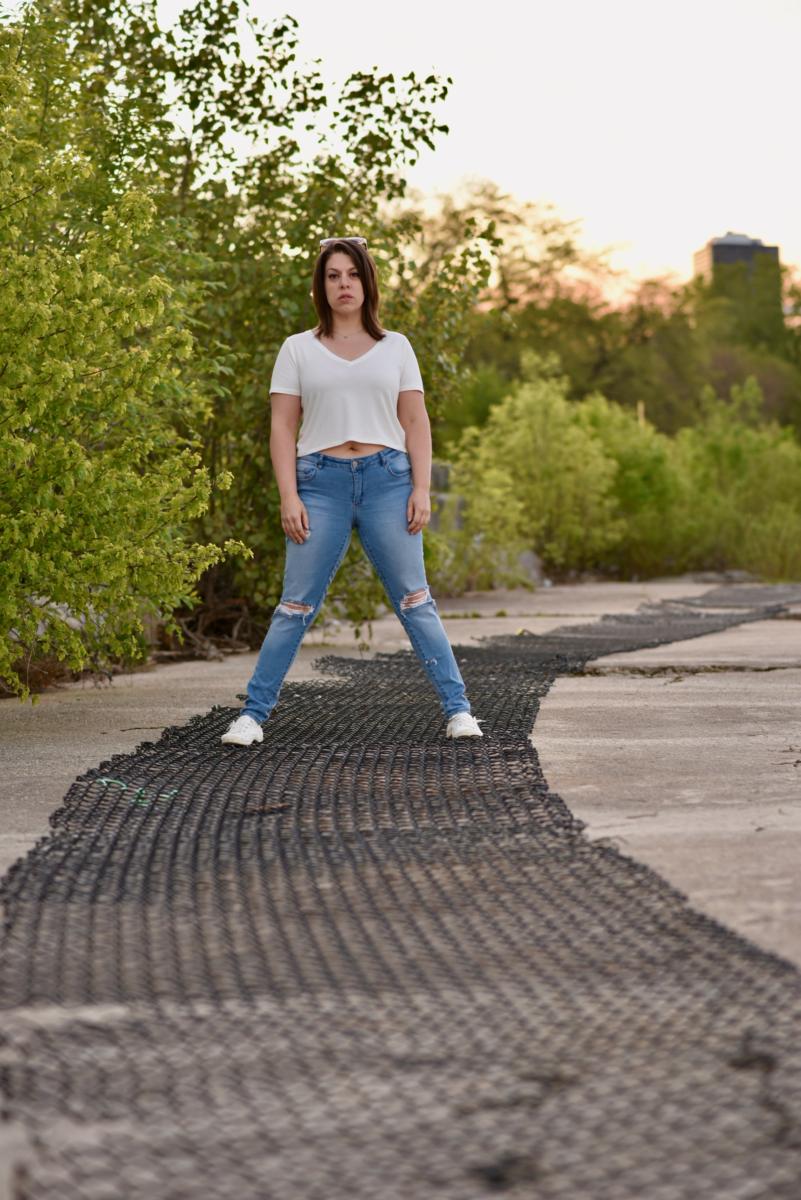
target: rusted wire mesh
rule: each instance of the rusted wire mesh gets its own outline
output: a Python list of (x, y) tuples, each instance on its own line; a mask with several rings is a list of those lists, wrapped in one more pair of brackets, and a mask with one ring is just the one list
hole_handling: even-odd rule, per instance
[(273, 1200), (475, 1200), (500, 1194), (543, 1200), (797, 1200), (801, 1195), (801, 974), (695, 910), (657, 874), (606, 844), (591, 841), (543, 777), (530, 736), (539, 704), (555, 677), (603, 654), (682, 639), (784, 612), (771, 589), (759, 589), (744, 608), (705, 612), (695, 601), (644, 606), (639, 612), (537, 636), (498, 637), (456, 649), (474, 712), (484, 720), (485, 738), (447, 741), (440, 709), (411, 650), (358, 661), (327, 656), (321, 680), (286, 684), (260, 745), (242, 749), (218, 742), (234, 710), (219, 707), (89, 771), (73, 783), (45, 838), (5, 876), (0, 1063), (5, 1099), (0, 1135), (5, 1164), (0, 1193), (16, 1200), (181, 1200), (192, 1197)]

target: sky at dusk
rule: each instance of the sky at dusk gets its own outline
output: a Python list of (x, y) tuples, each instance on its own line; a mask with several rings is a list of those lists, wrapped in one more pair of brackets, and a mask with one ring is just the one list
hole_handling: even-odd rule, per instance
[[(558, 216), (580, 222), (576, 229), (581, 245), (590, 250), (614, 247), (610, 262), (635, 277), (669, 274), (678, 281), (692, 274), (692, 254), (711, 238), (733, 230), (779, 246), (782, 262), (801, 268), (801, 157), (799, 153), (798, 77), (801, 60), (801, 0), (603, 0), (576, 0), (442, 4), (418, 0), (389, 5), (361, 0), (338, 5), (317, 0), (289, 0), (283, 5), (251, 0), (251, 11), (266, 21), (290, 12), (299, 22), (300, 62), (319, 58), (321, 75), (334, 87), (355, 70), (433, 73), (454, 78), (448, 98), (437, 108), (437, 117), (451, 129), (405, 173), (411, 186), (428, 193), (452, 190), (468, 177), (489, 178), (517, 198), (553, 205)], [(159, 23), (170, 25), (184, 4), (179, 0), (159, 0)]]

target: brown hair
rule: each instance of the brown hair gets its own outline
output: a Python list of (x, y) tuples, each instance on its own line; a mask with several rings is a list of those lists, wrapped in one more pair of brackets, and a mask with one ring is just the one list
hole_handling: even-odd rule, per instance
[(325, 293), (325, 272), (328, 259), (332, 253), (342, 251), (350, 257), (357, 269), (364, 293), (364, 300), (361, 312), (364, 328), (375, 340), (381, 340), (387, 335), (378, 318), (380, 300), (375, 262), (367, 249), (356, 243), (345, 241), (335, 241), (322, 249), (315, 264), (312, 285), (312, 299), (318, 315), (318, 324), (314, 331), (315, 336), (331, 336), (333, 329), (333, 315)]

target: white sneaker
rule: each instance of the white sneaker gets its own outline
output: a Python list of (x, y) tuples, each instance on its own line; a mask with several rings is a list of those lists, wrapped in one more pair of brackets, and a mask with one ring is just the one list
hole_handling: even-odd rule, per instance
[(462, 711), (453, 715), (448, 722), (446, 732), (446, 737), (483, 736), (483, 732), (479, 729), (479, 719), (474, 718), (470, 712)]
[(261, 743), (263, 739), (262, 725), (249, 715), (242, 715), (232, 722), (220, 739), (223, 743), (247, 746), (255, 742)]

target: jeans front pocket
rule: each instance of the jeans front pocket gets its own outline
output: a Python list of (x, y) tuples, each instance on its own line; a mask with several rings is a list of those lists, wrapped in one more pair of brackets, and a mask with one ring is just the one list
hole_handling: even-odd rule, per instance
[(394, 449), (391, 454), (384, 458), (384, 463), (385, 467), (389, 474), (395, 477), (402, 478), (410, 478), (412, 471), (411, 461), (408, 452)]
[(318, 463), (316, 458), (312, 455), (298, 457), (296, 461), (296, 476), (298, 481), (303, 482), (307, 482), (314, 478), (318, 469)]

